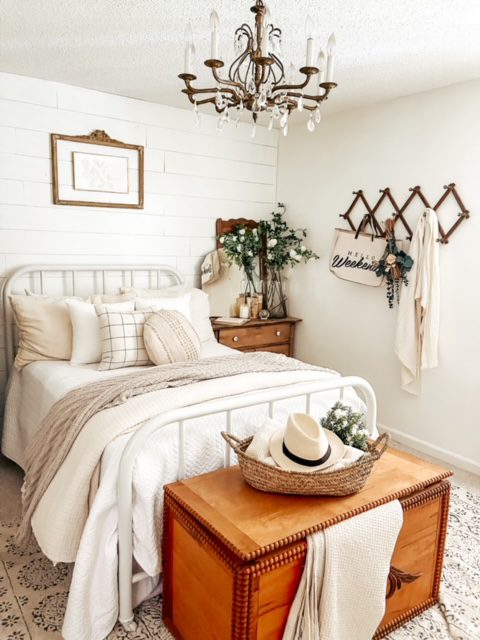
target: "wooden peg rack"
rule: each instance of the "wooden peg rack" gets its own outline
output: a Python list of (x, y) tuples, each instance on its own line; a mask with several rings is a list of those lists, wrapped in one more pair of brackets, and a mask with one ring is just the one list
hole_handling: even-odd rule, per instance
[[(465, 207), (457, 191), (454, 182), (443, 187), (445, 191), (436, 204), (432, 206), (424, 195), (420, 186), (409, 188), (410, 194), (402, 206), (399, 205), (388, 187), (379, 191), (381, 195), (373, 206), (369, 204), (362, 190), (352, 192), (355, 198), (347, 211), (339, 216), (346, 220), (353, 231), (363, 231), (368, 224), (377, 237), (385, 237), (385, 230), (376, 216), (381, 205), (386, 200), (391, 204), (394, 210), (393, 216), (395, 225), (400, 222), (406, 231), (408, 240), (412, 240), (413, 232), (405, 216), (406, 211), (415, 199), (419, 198), (425, 207), (433, 209), (439, 219), (439, 243), (447, 244), (451, 236), (462, 222), (470, 217), (470, 213)], [(453, 197), (460, 208), (458, 218), (446, 232), (440, 222), (439, 210), (449, 196)], [(367, 212), (363, 217), (357, 228), (353, 222), (351, 215), (357, 204), (363, 204)]]

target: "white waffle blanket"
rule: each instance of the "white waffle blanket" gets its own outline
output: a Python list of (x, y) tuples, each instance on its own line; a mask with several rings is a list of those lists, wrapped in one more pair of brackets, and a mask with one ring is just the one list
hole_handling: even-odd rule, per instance
[(307, 542), (308, 546), (305, 567), (297, 593), (291, 608), (283, 640), (371, 640), (384, 614), (386, 586), (392, 554), (403, 523), (403, 511), (399, 501), (393, 501), (346, 520), (308, 537)]

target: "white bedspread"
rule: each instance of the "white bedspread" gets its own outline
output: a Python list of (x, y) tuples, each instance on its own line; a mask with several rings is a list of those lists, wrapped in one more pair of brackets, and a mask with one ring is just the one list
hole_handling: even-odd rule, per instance
[[(121, 376), (128, 372), (141, 371), (143, 367), (105, 371), (97, 371), (96, 364), (77, 366), (72, 366), (68, 361), (39, 361), (30, 364), (19, 372), (14, 369), (8, 387), (1, 449), (5, 456), (14, 461), (23, 469), (24, 453), (39, 425), (54, 403), (72, 389), (88, 383), (112, 377)], [(219, 355), (234, 354), (239, 352), (213, 341), (202, 343), (202, 358), (214, 357)]]
[[(117, 524), (116, 487), (119, 460), (130, 433), (114, 439), (106, 448), (102, 457), (99, 488), (86, 519), (77, 554), (63, 631), (66, 640), (101, 640), (109, 633), (117, 618)], [(177, 440), (175, 424), (162, 429), (149, 441), (149, 445), (138, 458), (133, 481), (134, 556), (141, 568), (154, 578), (161, 572), (161, 538), (163, 507), (163, 485), (176, 480), (177, 462)], [(46, 362), (29, 365), (12, 383), (8, 400), (8, 407), (3, 446), (4, 453), (21, 464), (23, 458), (22, 452), (41, 420), (52, 404), (70, 389), (104, 375), (89, 367), (72, 367), (67, 363)], [(186, 476), (192, 476), (222, 467), (225, 447), (220, 435), (226, 416), (219, 415), (186, 423)], [(269, 375), (267, 380), (262, 374), (246, 374), (240, 386), (246, 390), (258, 390), (272, 386), (290, 385), (308, 380), (319, 380), (332, 377), (328, 373), (313, 371), (296, 371)], [(237, 413), (233, 431), (241, 437), (252, 434), (261, 424), (267, 413), (267, 406), (263, 405)], [(323, 415), (338, 398), (339, 391), (321, 393), (312, 403), (315, 415)], [(276, 404), (275, 418), (283, 421), (292, 410), (304, 410), (304, 400), (298, 399)], [(137, 585), (137, 602), (146, 597), (159, 580), (152, 579)], [(42, 548), (48, 547), (46, 523), (37, 522), (38, 530), (34, 529)], [(362, 411), (364, 406), (354, 392), (348, 389), (344, 395), (345, 401)], [(213, 342), (208, 356), (218, 355), (226, 350)], [(58, 503), (57, 509), (67, 510), (71, 505)], [(20, 410), (15, 418), (14, 407)], [(106, 372), (106, 376), (119, 373)]]

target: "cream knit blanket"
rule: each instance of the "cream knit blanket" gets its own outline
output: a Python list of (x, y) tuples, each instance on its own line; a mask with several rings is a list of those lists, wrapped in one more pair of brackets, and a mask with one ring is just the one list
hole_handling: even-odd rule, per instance
[(137, 372), (91, 384), (72, 390), (56, 403), (41, 424), (26, 454), (25, 479), (22, 490), (23, 512), (22, 522), (17, 537), (17, 543), (24, 545), (29, 539), (31, 532), (31, 519), (41, 499), (86, 423), (99, 412), (124, 403), (128, 400), (137, 396), (172, 387), (178, 387), (203, 381), (249, 373), (309, 370), (328, 371), (281, 355), (262, 352), (212, 358), (194, 362), (157, 366), (141, 372)]
[(307, 537), (307, 553), (304, 571), (292, 606), (282, 640), (371, 640), (385, 612), (385, 594), (391, 559), (403, 522), (403, 511), (400, 502), (396, 500), (353, 517)]

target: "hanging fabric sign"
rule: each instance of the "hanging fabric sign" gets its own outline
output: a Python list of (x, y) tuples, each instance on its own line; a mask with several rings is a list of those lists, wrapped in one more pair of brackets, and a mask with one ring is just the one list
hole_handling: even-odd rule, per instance
[(356, 233), (348, 230), (336, 229), (329, 265), (330, 271), (339, 278), (353, 282), (370, 286), (381, 286), (384, 277), (377, 277), (376, 272), (378, 262), (384, 253), (387, 240), (381, 237), (376, 237), (368, 233)]

